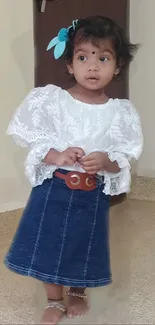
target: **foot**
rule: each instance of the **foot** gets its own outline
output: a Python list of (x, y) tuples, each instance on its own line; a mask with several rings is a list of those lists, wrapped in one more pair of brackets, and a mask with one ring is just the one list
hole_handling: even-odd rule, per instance
[(70, 318), (78, 317), (86, 315), (89, 309), (88, 301), (87, 297), (80, 297), (72, 295), (70, 294), (73, 294), (69, 292), (68, 297), (67, 317)]
[(64, 315), (66, 311), (66, 310), (62, 303), (60, 304), (57, 302), (51, 302), (53, 303), (49, 303), (45, 309), (41, 320), (41, 324), (52, 325), (56, 325), (61, 319)]

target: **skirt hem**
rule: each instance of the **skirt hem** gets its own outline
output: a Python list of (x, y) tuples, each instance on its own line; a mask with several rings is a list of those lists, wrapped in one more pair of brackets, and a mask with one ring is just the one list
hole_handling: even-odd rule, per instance
[(5, 260), (4, 263), (7, 268), (16, 273), (24, 276), (28, 276), (34, 278), (43, 282), (60, 285), (74, 287), (78, 287), (83, 288), (81, 287), (87, 288), (91, 288), (100, 287), (108, 285), (112, 283), (112, 281), (111, 277), (97, 280), (87, 280), (83, 281), (83, 280), (70, 279), (57, 276), (54, 276), (42, 273), (36, 270), (25, 268), (12, 264), (9, 262)]

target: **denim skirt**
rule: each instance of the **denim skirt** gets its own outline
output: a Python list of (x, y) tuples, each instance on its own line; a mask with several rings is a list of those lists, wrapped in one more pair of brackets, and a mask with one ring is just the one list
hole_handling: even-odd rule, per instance
[[(111, 283), (110, 256), (109, 247), (109, 215), (110, 197), (103, 193), (104, 186), (103, 179), (97, 180), (97, 188), (91, 191), (72, 190), (67, 187), (65, 181), (54, 176), (52, 179), (45, 180), (42, 185), (33, 188), (19, 224), (11, 246), (5, 258), (4, 264), (11, 270), (22, 275), (30, 276), (47, 283), (52, 283), (60, 285), (76, 287), (97, 287), (106, 285)], [(60, 172), (67, 173), (67, 171), (59, 170)]]

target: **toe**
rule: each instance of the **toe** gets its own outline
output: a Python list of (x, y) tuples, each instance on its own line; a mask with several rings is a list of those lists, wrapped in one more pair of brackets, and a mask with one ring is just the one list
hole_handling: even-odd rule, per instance
[(69, 308), (67, 312), (67, 317), (71, 319), (74, 318), (74, 309), (70, 308)]
[(71, 313), (68, 313), (67, 316), (69, 319), (75, 318), (73, 317), (75, 316)]
[(80, 310), (79, 310), (78, 306), (75, 306), (74, 311), (74, 315), (76, 318), (79, 314)]
[(83, 313), (82, 312), (78, 312), (77, 315), (77, 317), (79, 317), (83, 315)]

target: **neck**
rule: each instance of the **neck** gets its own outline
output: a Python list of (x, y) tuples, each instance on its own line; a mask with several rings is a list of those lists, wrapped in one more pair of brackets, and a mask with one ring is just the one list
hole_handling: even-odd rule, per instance
[(105, 103), (108, 99), (108, 98), (104, 92), (104, 89), (92, 90), (87, 89), (83, 88), (80, 84), (76, 84), (73, 88), (69, 89), (70, 94), (77, 99), (84, 101), (86, 101), (88, 103), (92, 103), (96, 104)]

